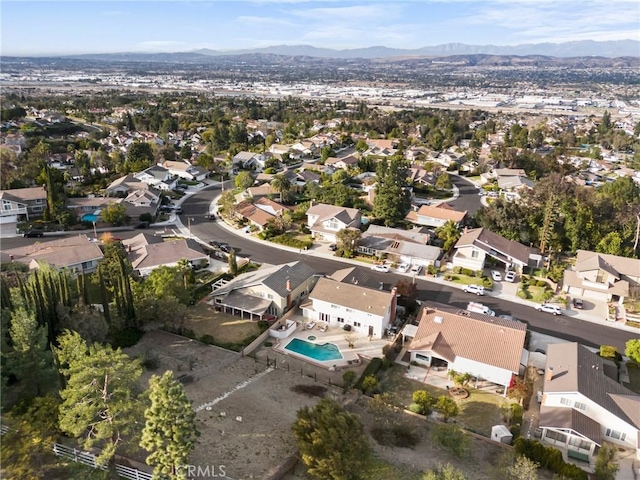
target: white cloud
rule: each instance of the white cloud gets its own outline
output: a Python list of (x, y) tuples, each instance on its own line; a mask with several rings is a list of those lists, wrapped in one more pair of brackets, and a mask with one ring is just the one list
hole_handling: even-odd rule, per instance
[(355, 5), (351, 6), (325, 7), (292, 10), (290, 14), (303, 18), (308, 18), (330, 22), (338, 20), (348, 20), (356, 23), (364, 19), (379, 18), (381, 19), (395, 16), (395, 9), (390, 5)]
[(287, 26), (291, 27), (298, 26), (294, 23), (281, 18), (273, 17), (246, 16), (238, 16), (236, 21), (243, 24), (264, 25), (272, 25)]

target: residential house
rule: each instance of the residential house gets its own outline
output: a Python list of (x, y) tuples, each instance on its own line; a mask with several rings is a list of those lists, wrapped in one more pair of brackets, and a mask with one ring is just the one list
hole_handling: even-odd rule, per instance
[(416, 183), (422, 185), (429, 185), (433, 186), (437, 178), (434, 173), (435, 172), (430, 172), (421, 167), (417, 166), (413, 166), (408, 169), (408, 181), (412, 184)]
[(486, 264), (489, 259), (502, 265), (507, 270), (521, 271), (526, 266), (539, 266), (543, 258), (537, 250), (505, 238), (485, 228), (477, 228), (464, 232), (454, 247), (455, 252), (451, 261), (454, 266), (458, 266), (476, 271), (484, 269)]
[(30, 216), (40, 216), (46, 208), (47, 202), (47, 193), (44, 187), (33, 187), (29, 188), (25, 188), (4, 190), (0, 190), (0, 199), (2, 202), (2, 208), (0, 212), (0, 223), (14, 223), (23, 220), (29, 220)]
[(69, 236), (55, 240), (38, 242), (25, 246), (12, 249), (3, 250), (0, 254), (2, 262), (18, 262), (28, 265), (30, 269), (39, 269), (39, 263), (43, 262), (57, 268), (64, 268), (77, 273), (81, 272), (90, 273), (94, 271), (103, 257), (103, 254), (97, 242), (90, 240), (84, 233), (76, 236)]
[(191, 239), (183, 239), (171, 241), (164, 241), (163, 237), (141, 233), (131, 238), (122, 240), (130, 261), (134, 269), (139, 275), (144, 277), (148, 275), (151, 271), (160, 266), (168, 266), (172, 267), (177, 266), (181, 259), (187, 259), (192, 266), (206, 266), (209, 261), (209, 257), (202, 249), (199, 243)]
[(327, 276), (327, 278), (343, 283), (347, 283), (380, 290), (384, 290), (385, 284), (374, 279), (370, 276), (371, 270), (360, 267), (349, 267), (337, 270), (332, 274)]
[(366, 139), (367, 146), (369, 147), (367, 151), (364, 152), (363, 156), (367, 156), (371, 155), (376, 156), (390, 156), (394, 155), (397, 151), (397, 147), (398, 141), (394, 139)]
[(293, 184), (299, 187), (303, 187), (309, 183), (319, 184), (321, 180), (321, 176), (317, 171), (307, 169), (303, 169), (295, 174), (294, 178), (291, 181)]
[(325, 166), (333, 167), (331, 168), (335, 169), (340, 169), (347, 170), (351, 168), (355, 168), (357, 166), (359, 159), (356, 155), (350, 155), (342, 158), (330, 157), (324, 162)]
[(206, 179), (209, 175), (209, 171), (203, 167), (195, 166), (187, 162), (181, 161), (164, 161), (162, 166), (168, 170), (170, 174), (175, 175), (189, 181), (196, 181), (200, 182)]
[(457, 211), (445, 203), (443, 203), (435, 206), (423, 205), (416, 211), (411, 211), (406, 215), (405, 219), (413, 224), (428, 226), (436, 228), (442, 226), (449, 221), (453, 221), (459, 227), (465, 219), (468, 211)]
[(635, 450), (636, 458), (640, 459), (640, 395), (624, 387), (618, 380), (618, 369), (615, 363), (606, 360), (579, 343), (561, 343), (548, 345), (542, 400), (540, 408), (539, 427), (542, 431), (541, 440), (567, 449), (569, 457), (588, 460), (597, 454), (598, 447), (602, 446), (604, 441), (629, 449)]
[(301, 305), (303, 316), (313, 321), (320, 321), (334, 327), (344, 328), (348, 325), (352, 331), (370, 338), (382, 338), (388, 325), (394, 321), (395, 317), (397, 297), (395, 287), (390, 293), (350, 283), (343, 283), (327, 278), (320, 278), (310, 295), (308, 300)]
[(413, 337), (407, 349), (411, 356), (411, 361), (429, 367), (447, 366), (445, 370), (471, 374), (479, 382), (487, 381), (502, 386), (505, 397), (514, 375), (523, 373), (528, 361), (528, 353), (524, 346), (527, 327), (524, 323), (467, 311), (446, 305), (428, 304), (423, 306), (417, 316), (419, 323), (418, 327), (410, 325), (403, 330), (403, 335)]
[(247, 201), (243, 201), (236, 206), (236, 216), (246, 220), (252, 225), (261, 231), (265, 228), (270, 221), (281, 215), (286, 208), (270, 200), (265, 197), (261, 197), (253, 204)]
[(141, 215), (147, 213), (153, 216), (157, 214), (158, 209), (160, 205), (160, 196), (153, 190), (134, 190), (120, 202), (125, 206), (126, 214), (132, 218), (137, 218)]
[(629, 294), (631, 289), (640, 287), (640, 260), (578, 249), (575, 264), (564, 272), (563, 288), (568, 295), (583, 297), (601, 301), (622, 303)]
[(358, 245), (358, 251), (367, 255), (380, 256), (384, 255), (399, 262), (422, 266), (434, 265), (439, 266), (439, 262), (442, 255), (442, 249), (428, 244), (431, 235), (422, 228), (415, 228), (411, 230), (404, 230), (375, 225), (371, 225), (362, 235)]
[(312, 141), (308, 140), (302, 140), (302, 141), (295, 143), (291, 145), (291, 149), (297, 153), (299, 158), (303, 157), (310, 158), (316, 157), (320, 154), (320, 150), (318, 146)]
[(141, 172), (134, 174), (133, 177), (151, 186), (160, 190), (166, 191), (174, 189), (177, 183), (175, 176), (167, 168), (158, 165), (154, 165)]
[(150, 188), (149, 184), (137, 178), (132, 174), (128, 174), (117, 179), (107, 186), (106, 191), (108, 196), (126, 197), (130, 192), (137, 190), (146, 190)]
[(108, 204), (113, 202), (117, 203), (121, 201), (121, 199), (115, 199), (111, 197), (101, 197), (92, 196), (88, 197), (76, 197), (68, 198), (66, 204), (66, 208), (75, 212), (80, 217), (86, 214), (93, 214), (105, 208)]
[(336, 242), (336, 234), (341, 230), (347, 228), (359, 228), (361, 224), (361, 214), (360, 210), (352, 208), (342, 207), (325, 204), (313, 204), (313, 203), (307, 211), (307, 225), (311, 232), (313, 237), (332, 242)]
[(222, 311), (255, 320), (261, 320), (267, 315), (279, 317), (298, 304), (309, 295), (318, 279), (315, 271), (305, 263), (299, 261), (281, 265), (273, 266), (241, 274), (222, 287), (213, 291), (210, 296), (209, 304)]
[(463, 153), (457, 152), (453, 150), (449, 150), (441, 153), (436, 157), (435, 161), (448, 169), (451, 168), (452, 165), (459, 166), (466, 162), (466, 157)]
[(258, 172), (262, 172), (265, 167), (265, 163), (267, 159), (265, 155), (260, 153), (251, 152), (245, 151), (241, 151), (235, 155), (232, 159), (232, 164), (234, 168), (238, 167), (245, 169), (250, 169)]

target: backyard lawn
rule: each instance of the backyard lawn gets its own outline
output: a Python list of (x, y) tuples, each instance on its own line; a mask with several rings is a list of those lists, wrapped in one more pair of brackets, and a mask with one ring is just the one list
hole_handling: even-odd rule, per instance
[(201, 302), (187, 309), (187, 316), (184, 327), (193, 330), (200, 337), (203, 335), (210, 335), (214, 338), (216, 343), (222, 344), (223, 343), (233, 344), (242, 343), (247, 337), (259, 335), (260, 331), (258, 322), (254, 322), (248, 319), (243, 319), (216, 311), (204, 302)]
[(632, 368), (628, 367), (627, 369), (629, 376), (631, 382), (625, 385), (631, 390), (639, 394), (640, 394), (640, 368)]
[[(459, 415), (455, 419), (458, 424), (469, 430), (489, 438), (493, 424), (504, 424), (500, 407), (511, 402), (496, 393), (480, 390), (474, 390), (472, 383), (468, 389), (470, 394), (467, 399), (457, 400), (460, 411)], [(412, 393), (417, 390), (426, 390), (436, 398), (442, 395), (449, 395), (446, 390), (403, 377), (406, 368), (395, 364), (391, 369), (380, 373), (380, 382), (384, 392), (393, 393), (398, 402), (406, 407), (412, 403)]]

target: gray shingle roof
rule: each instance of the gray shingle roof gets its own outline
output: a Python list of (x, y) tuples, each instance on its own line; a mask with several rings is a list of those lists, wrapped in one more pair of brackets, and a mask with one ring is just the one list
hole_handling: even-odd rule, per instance
[(547, 369), (553, 368), (553, 376), (551, 380), (545, 378), (544, 391), (552, 393), (573, 392), (578, 392), (626, 422), (640, 429), (640, 395), (636, 394), (605, 374), (604, 363), (603, 359), (580, 344), (574, 342), (549, 345), (547, 353)]

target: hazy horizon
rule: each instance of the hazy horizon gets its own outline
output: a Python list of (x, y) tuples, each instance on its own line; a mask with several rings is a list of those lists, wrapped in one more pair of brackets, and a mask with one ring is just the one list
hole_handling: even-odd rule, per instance
[(35, 56), (130, 52), (136, 53), (187, 52), (204, 48), (221, 51), (229, 51), (286, 45), (293, 46), (303, 45), (340, 50), (383, 46), (391, 48), (412, 49), (455, 43), (470, 45), (514, 46), (524, 44), (555, 43), (588, 40), (598, 41), (639, 40), (640, 8), (635, 0), (536, 1), (532, 0), (410, 0), (394, 3), (372, 0), (362, 2), (329, 0), (311, 1), (300, 0), (180, 1), (114, 1), (70, 0), (45, 2), (8, 0), (2, 3), (2, 39), (1, 54), (5, 56)]

